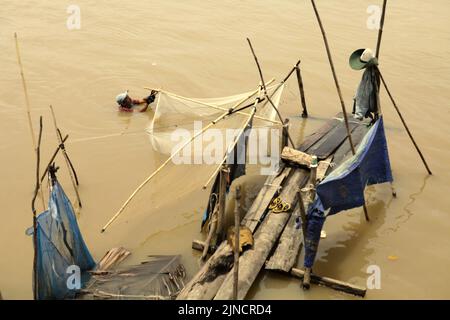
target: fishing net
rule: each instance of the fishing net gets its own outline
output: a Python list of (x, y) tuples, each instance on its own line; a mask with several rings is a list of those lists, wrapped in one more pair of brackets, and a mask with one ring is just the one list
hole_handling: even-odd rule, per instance
[(95, 267), (95, 263), (90, 253), (85, 244), (78, 226), (72, 206), (69, 200), (58, 181), (54, 181), (51, 189), (49, 203), (49, 209), (42, 213), (37, 218), (37, 247), (35, 248), (37, 257), (36, 264), (36, 278), (34, 282), (37, 287), (37, 294), (36, 299), (40, 300), (47, 299), (62, 299), (73, 298), (77, 292), (88, 278), (86, 271), (93, 269)]
[(117, 268), (93, 275), (89, 282), (77, 298), (80, 299), (107, 299), (130, 300), (163, 300), (174, 299), (183, 288), (186, 275), (183, 265), (181, 264), (179, 255), (167, 256), (149, 256), (147, 260), (135, 266), (125, 266)]
[[(153, 147), (157, 151), (166, 155), (173, 154), (193, 137), (198, 134), (196, 138), (179, 152), (179, 157), (174, 159), (173, 164), (203, 164), (202, 168), (196, 171), (199, 177), (202, 170), (208, 170), (205, 166), (213, 166), (224, 162), (230, 170), (227, 182), (227, 192), (233, 180), (245, 174), (245, 168), (248, 163), (257, 165), (262, 153), (266, 156), (278, 156), (281, 134), (281, 125), (275, 109), (279, 106), (285, 84), (276, 84), (267, 87), (267, 93), (276, 108), (258, 90), (221, 98), (197, 99), (183, 97), (166, 91), (160, 91), (153, 120), (147, 130)], [(212, 187), (202, 221), (203, 227), (215, 208), (219, 189), (219, 174), (211, 181)], [(202, 129), (231, 109), (237, 110), (203, 132)], [(255, 115), (249, 120), (254, 105), (258, 98)], [(277, 150), (271, 150), (271, 144), (275, 136)], [(176, 172), (185, 169), (179, 166), (176, 170), (173, 165), (169, 171)]]
[[(250, 105), (251, 106), (228, 116), (198, 136), (193, 142), (192, 146), (188, 145), (181, 152), (193, 154), (195, 150), (212, 148), (213, 139), (220, 136), (227, 141), (222, 144), (224, 152), (233, 139), (233, 135), (230, 131), (226, 132), (226, 129), (238, 129), (242, 127), (245, 121), (250, 115), (253, 104), (258, 96), (258, 90), (221, 98), (188, 98), (164, 91), (159, 92), (154, 118), (147, 129), (152, 145), (156, 151), (165, 154), (170, 154), (189, 139), (225, 112), (238, 105), (237, 109)], [(275, 109), (264, 98), (257, 106), (256, 113), (253, 122), (253, 127), (271, 127), (280, 125)], [(268, 94), (276, 107), (279, 105), (284, 86), (279, 84), (267, 87)], [(200, 161), (197, 153), (194, 160)]]

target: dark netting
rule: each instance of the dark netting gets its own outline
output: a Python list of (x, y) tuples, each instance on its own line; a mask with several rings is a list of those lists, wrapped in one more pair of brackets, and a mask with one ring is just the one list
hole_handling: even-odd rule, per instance
[(184, 287), (184, 280), (186, 276), (185, 270), (183, 266), (180, 262), (180, 255), (173, 256), (149, 256), (147, 261), (135, 266), (126, 266), (105, 271), (101, 270), (94, 272), (90, 280), (86, 285), (77, 298), (82, 299), (143, 300), (165, 300), (174, 299)]
[(49, 209), (41, 214), (37, 218), (37, 248), (35, 248), (37, 256), (36, 267), (37, 271), (36, 276), (37, 294), (36, 299), (58, 299), (73, 298), (78, 290), (78, 283), (82, 285), (87, 280), (88, 274), (85, 272), (95, 267), (95, 263), (85, 244), (79, 229), (73, 209), (71, 204), (58, 181), (54, 179), (49, 201)]

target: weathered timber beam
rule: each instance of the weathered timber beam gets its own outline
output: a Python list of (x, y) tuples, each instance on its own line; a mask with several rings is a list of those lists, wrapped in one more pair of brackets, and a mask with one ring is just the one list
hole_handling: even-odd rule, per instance
[[(331, 288), (335, 290), (344, 292), (352, 294), (357, 296), (364, 297), (367, 289), (356, 285), (338, 280), (327, 277), (322, 277), (311, 273), (311, 282), (317, 284), (325, 286)], [(298, 278), (302, 280), (304, 276), (304, 271), (300, 269), (296, 268), (292, 268), (290, 274), (293, 276)]]
[(300, 209), (297, 204), (279, 240), (275, 251), (269, 259), (265, 263), (265, 270), (278, 270), (286, 272), (289, 272), (295, 264), (297, 260), (298, 255), (302, 249), (303, 241), (303, 234), (301, 228), (300, 230), (296, 229), (296, 218), (300, 213)]

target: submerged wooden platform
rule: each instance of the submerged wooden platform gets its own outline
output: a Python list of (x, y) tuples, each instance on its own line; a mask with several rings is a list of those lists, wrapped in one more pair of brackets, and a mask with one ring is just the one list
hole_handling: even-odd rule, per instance
[[(239, 270), (238, 299), (244, 299), (259, 273), (262, 269), (280, 271), (288, 273), (294, 268), (301, 250), (303, 237), (300, 230), (295, 229), (295, 218), (298, 214), (299, 207), (297, 196), (298, 190), (307, 184), (310, 174), (309, 169), (299, 166), (288, 166), (283, 163), (277, 175), (268, 177), (265, 184), (242, 221), (241, 225), (246, 226), (253, 232), (254, 240), (253, 248), (242, 253), (239, 259)], [(180, 293), (176, 299), (231, 299), (233, 292), (233, 254), (232, 249), (225, 240), (219, 245), (217, 249), (199, 271)], [(326, 166), (326, 175), (351, 155), (351, 150), (348, 140), (342, 113), (340, 113), (328, 121), (314, 133), (306, 138), (297, 150), (316, 156), (325, 162), (333, 162), (335, 166)], [(350, 128), (355, 146), (359, 144), (368, 130), (368, 122), (355, 120), (349, 115)], [(276, 196), (293, 205), (293, 209), (287, 212), (275, 213), (267, 207)], [(349, 290), (355, 294), (365, 293), (364, 288), (356, 288), (355, 291)], [(298, 277), (298, 272), (294, 274)]]

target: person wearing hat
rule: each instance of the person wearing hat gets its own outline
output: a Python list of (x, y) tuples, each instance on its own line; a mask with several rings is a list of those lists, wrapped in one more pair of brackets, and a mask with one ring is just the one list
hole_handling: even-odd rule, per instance
[(128, 94), (128, 90), (116, 96), (116, 101), (119, 105), (119, 109), (122, 111), (130, 112), (134, 112), (132, 108), (136, 105), (146, 104), (144, 108), (143, 108), (138, 112), (143, 112), (147, 111), (148, 107), (155, 99), (157, 92), (158, 91), (152, 90), (149, 96), (145, 98), (141, 99), (132, 99)]
[(374, 122), (378, 117), (378, 94), (379, 80), (377, 72), (378, 61), (370, 47), (365, 49), (359, 49), (355, 51), (350, 55), (349, 62), (350, 67), (355, 70), (361, 70), (365, 69), (362, 78), (355, 95), (353, 109), (354, 118), (361, 120), (364, 118), (371, 118)]

